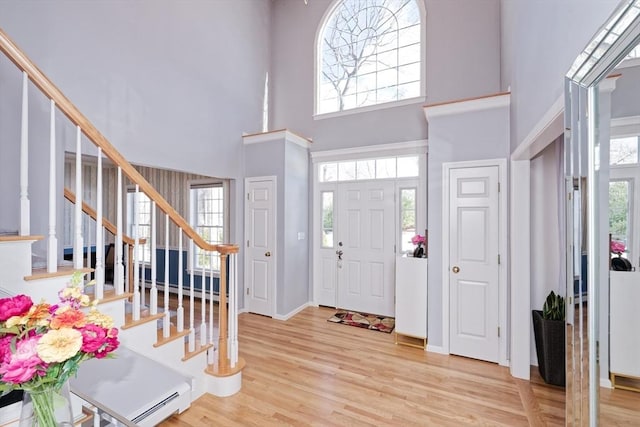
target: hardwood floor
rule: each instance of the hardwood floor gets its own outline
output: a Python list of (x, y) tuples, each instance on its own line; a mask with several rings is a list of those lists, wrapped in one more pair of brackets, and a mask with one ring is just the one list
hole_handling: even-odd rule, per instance
[[(475, 425), (504, 426), (564, 426), (564, 389), (544, 384), (536, 370), (532, 370), (532, 381), (515, 380), (505, 367), (461, 357), (440, 355), (409, 347), (394, 345), (394, 335), (326, 322), (335, 310), (324, 308), (308, 308), (286, 322), (246, 313), (240, 315), (239, 323), (241, 356), (246, 360), (242, 390), (233, 396), (222, 399), (206, 394), (191, 405), (190, 409), (163, 422), (160, 426), (278, 426), (282, 425), (363, 426), (395, 426), (422, 425), (445, 426)], [(615, 391), (610, 393), (609, 403), (617, 412), (605, 425), (637, 425), (640, 393)]]

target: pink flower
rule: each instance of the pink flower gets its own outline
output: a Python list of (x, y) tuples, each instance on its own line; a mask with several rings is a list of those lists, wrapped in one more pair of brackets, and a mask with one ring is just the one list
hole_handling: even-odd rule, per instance
[(618, 254), (625, 252), (626, 248), (625, 244), (623, 242), (615, 240), (612, 240), (610, 244), (610, 248), (611, 252)]
[(87, 324), (80, 330), (82, 334), (82, 345), (81, 350), (86, 353), (92, 353), (96, 352), (106, 343), (107, 337), (107, 332), (105, 329), (94, 324)]
[(4, 364), (9, 362), (11, 357), (11, 341), (14, 335), (6, 335), (0, 339), (0, 364)]
[(110, 353), (117, 349), (119, 342), (117, 338), (118, 332), (118, 328), (111, 328), (108, 333), (105, 345), (102, 349), (95, 353), (95, 357), (99, 359), (106, 357)]
[(13, 297), (0, 299), (0, 321), (5, 321), (10, 318), (14, 316), (21, 316), (27, 313), (33, 304), (31, 298), (25, 295), (18, 295)]
[(39, 335), (20, 340), (16, 344), (16, 351), (11, 356), (9, 361), (0, 367), (0, 373), (3, 382), (17, 384), (21, 384), (30, 380), (37, 374), (39, 366), (43, 364), (42, 360), (37, 356), (37, 346), (40, 336)]
[(411, 243), (415, 245), (419, 245), (424, 244), (426, 240), (424, 236), (418, 234), (413, 237), (412, 236)]

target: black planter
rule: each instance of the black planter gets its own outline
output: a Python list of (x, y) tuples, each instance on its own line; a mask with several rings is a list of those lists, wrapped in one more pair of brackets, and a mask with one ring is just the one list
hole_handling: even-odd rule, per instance
[(533, 310), (532, 313), (537, 356), (539, 369), (540, 374), (546, 383), (561, 386), (565, 386), (565, 322), (560, 320), (552, 320), (544, 319), (540, 310)]

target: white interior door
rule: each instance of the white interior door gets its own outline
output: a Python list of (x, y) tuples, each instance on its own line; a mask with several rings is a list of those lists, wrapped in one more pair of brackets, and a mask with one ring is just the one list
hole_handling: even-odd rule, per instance
[(273, 317), (275, 300), (275, 269), (276, 255), (275, 251), (276, 205), (275, 177), (271, 178), (250, 178), (245, 181), (247, 197), (245, 208), (245, 230), (247, 242), (246, 246), (245, 277), (246, 284), (245, 305), (246, 309), (251, 312)]
[(394, 272), (395, 250), (394, 181), (379, 181), (344, 183), (338, 185), (338, 229), (337, 248), (342, 259), (337, 261), (338, 293), (338, 306), (345, 309), (382, 315), (394, 316)]
[(449, 270), (448, 274), (450, 298), (450, 353), (493, 362), (497, 362), (499, 358), (499, 173), (498, 166), (452, 168), (449, 172)]

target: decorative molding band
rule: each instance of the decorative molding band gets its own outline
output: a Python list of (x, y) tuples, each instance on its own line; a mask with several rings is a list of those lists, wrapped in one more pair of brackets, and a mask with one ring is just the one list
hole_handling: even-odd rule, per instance
[(629, 117), (612, 118), (611, 121), (610, 132), (612, 137), (618, 137), (633, 136), (640, 135), (640, 116), (627, 116)]
[(312, 141), (310, 138), (303, 137), (287, 129), (281, 129), (279, 130), (243, 135), (243, 143), (246, 145), (258, 143), (262, 143), (276, 141), (284, 141), (294, 143), (303, 147), (304, 148), (309, 148)]
[(313, 162), (320, 160), (330, 160), (331, 158), (342, 159), (346, 157), (360, 157), (368, 155), (383, 155), (391, 153), (405, 152), (415, 154), (420, 154), (428, 152), (428, 142), (425, 138), (424, 140), (418, 140), (395, 143), (371, 145), (366, 146), (340, 149), (320, 151), (314, 151), (310, 153)]
[(511, 160), (530, 160), (543, 150), (564, 132), (564, 95), (561, 95), (552, 105), (524, 139), (516, 148), (511, 155)]
[(314, 120), (321, 120), (345, 116), (354, 114), (363, 113), (399, 107), (408, 106), (416, 104), (422, 104), (426, 101), (426, 96), (419, 96), (417, 97), (395, 101), (360, 107), (339, 111), (327, 113), (317, 113), (313, 115)]
[(277, 320), (281, 320), (285, 321), (289, 319), (297, 314), (306, 308), (312, 306), (312, 303), (307, 302), (299, 307), (288, 313), (284, 315), (279, 315), (277, 314), (273, 316), (273, 319)]
[(510, 91), (496, 94), (439, 103), (423, 106), (425, 115), (428, 122), (431, 118), (443, 116), (466, 113), (510, 106)]

